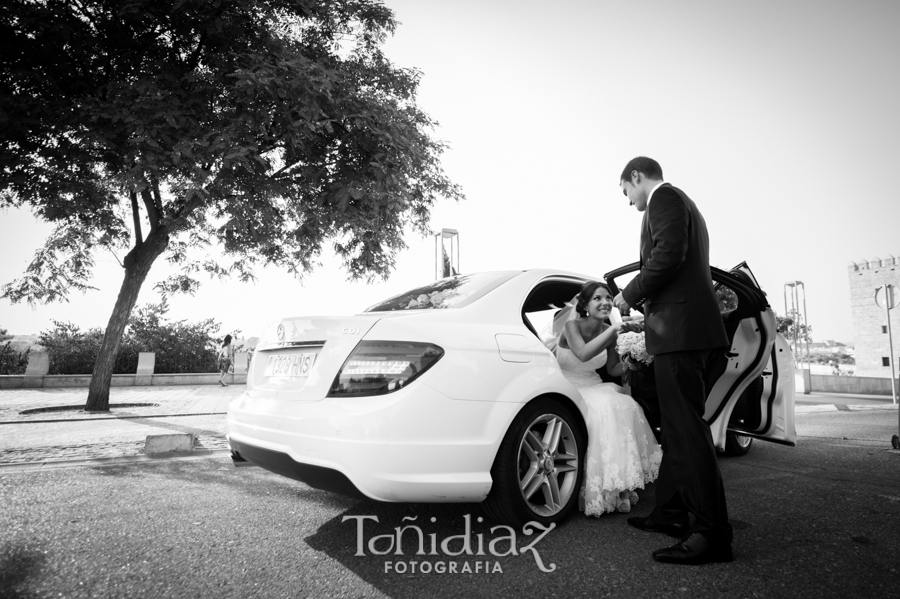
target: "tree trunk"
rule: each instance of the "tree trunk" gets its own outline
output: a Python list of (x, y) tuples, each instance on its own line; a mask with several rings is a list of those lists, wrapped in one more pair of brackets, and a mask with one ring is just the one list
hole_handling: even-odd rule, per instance
[(124, 260), (125, 274), (121, 288), (102, 340), (92, 375), (85, 411), (109, 411), (109, 394), (116, 355), (120, 342), (141, 288), (156, 258), (164, 252), (168, 245), (169, 239), (168, 232), (163, 228), (152, 230), (146, 240), (131, 250)]

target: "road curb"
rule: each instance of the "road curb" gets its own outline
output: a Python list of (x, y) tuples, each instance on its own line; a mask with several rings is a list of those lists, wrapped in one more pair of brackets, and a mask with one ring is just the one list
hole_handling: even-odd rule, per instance
[(835, 404), (815, 404), (813, 405), (795, 405), (795, 413), (825, 412), (836, 411), (862, 411), (885, 410), (898, 410), (898, 404), (887, 404), (883, 405), (877, 404), (853, 405)]

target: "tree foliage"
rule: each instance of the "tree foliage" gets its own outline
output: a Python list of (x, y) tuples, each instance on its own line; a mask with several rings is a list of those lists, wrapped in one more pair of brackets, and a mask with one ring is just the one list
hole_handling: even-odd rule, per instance
[[(301, 276), (313, 267), (325, 244), (330, 242), (353, 278), (387, 277), (408, 228), (427, 233), (430, 208), (438, 198), (461, 199), (461, 190), (446, 178), (438, 162), (445, 145), (429, 137), (435, 123), (414, 104), (420, 73), (393, 65), (379, 47), (396, 26), (392, 12), (376, 0), (41, 0), (11, 0), (0, 5), (0, 206), (28, 207), (56, 227), (21, 279), (4, 286), (1, 294), (12, 301), (46, 302), (64, 300), (71, 291), (89, 291), (96, 251), (127, 251), (122, 262), (126, 275), (95, 367), (87, 409), (106, 409), (113, 356), (151, 265), (162, 254), (180, 270), (159, 285), (163, 292), (194, 292), (201, 273), (252, 280), (254, 267), (267, 263)], [(196, 254), (221, 244), (225, 256)]]
[(796, 331), (797, 338), (798, 342), (813, 343), (812, 332), (812, 327), (802, 323), (800, 318), (794, 313), (784, 316), (776, 314), (776, 330), (780, 333), (790, 342), (792, 342)]

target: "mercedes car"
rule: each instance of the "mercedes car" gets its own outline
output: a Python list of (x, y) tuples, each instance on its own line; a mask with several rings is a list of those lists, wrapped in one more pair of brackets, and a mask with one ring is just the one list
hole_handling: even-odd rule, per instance
[[(577, 507), (587, 443), (586, 406), (581, 396), (560, 371), (554, 353), (560, 311), (568, 309), (583, 283), (596, 277), (563, 271), (544, 269), (463, 274), (434, 281), (381, 302), (358, 314), (343, 316), (300, 316), (277, 319), (261, 335), (249, 366), (246, 392), (230, 404), (227, 417), (227, 436), (235, 462), (252, 464), (321, 489), (388, 502), (481, 502), (490, 517), (510, 524), (559, 522)], [(712, 276), (730, 343), (715, 383), (709, 389), (705, 414), (717, 449), (739, 455), (749, 450), (754, 439), (794, 445), (794, 361), (788, 344), (776, 330), (775, 316), (749, 267), (744, 263), (729, 271), (712, 268)], [(603, 278), (615, 291), (640, 269), (637, 262), (607, 273)], [(652, 421), (652, 395), (638, 398)]]

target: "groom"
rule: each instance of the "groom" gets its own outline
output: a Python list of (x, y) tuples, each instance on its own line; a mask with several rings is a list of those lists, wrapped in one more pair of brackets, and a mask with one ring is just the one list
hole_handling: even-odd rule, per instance
[(732, 561), (732, 528), (728, 522), (724, 489), (710, 430), (703, 418), (707, 393), (707, 381), (722, 357), (728, 341), (711, 280), (708, 235), (705, 221), (693, 201), (680, 190), (664, 182), (660, 165), (653, 159), (638, 156), (627, 164), (620, 178), (622, 191), (639, 212), (644, 212), (641, 234), (640, 272), (613, 301), (624, 314), (632, 307), (641, 308), (645, 316), (645, 336), (647, 349), (654, 357), (654, 368), (658, 392), (664, 453), (656, 489), (656, 506), (649, 516), (628, 518), (629, 525), (648, 532), (661, 532), (681, 539), (675, 545), (655, 551), (653, 556), (656, 561), (683, 564)]

